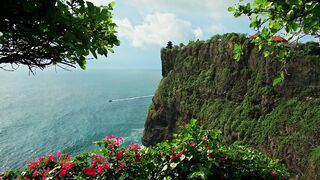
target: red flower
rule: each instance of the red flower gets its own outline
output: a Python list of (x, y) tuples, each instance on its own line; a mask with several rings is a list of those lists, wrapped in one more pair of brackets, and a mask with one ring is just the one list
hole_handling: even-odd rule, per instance
[(42, 174), (42, 180), (46, 180), (46, 176), (50, 171), (51, 170), (49, 166), (46, 171)]
[(38, 177), (39, 176), (39, 172), (38, 171), (34, 171), (32, 175), (32, 177)]
[(49, 155), (46, 160), (45, 163), (46, 166), (49, 162), (54, 160), (55, 158), (55, 156), (53, 155)]
[(67, 170), (73, 169), (72, 168), (76, 165), (72, 162), (68, 163), (66, 163), (62, 164), (62, 169)]
[(30, 178), (26, 177), (24, 177), (24, 180), (30, 180)]
[(61, 152), (58, 152), (57, 155), (57, 156), (60, 160), (61, 154)]
[(31, 169), (33, 169), (40, 163), (36, 162), (29, 162), (29, 168)]
[(102, 162), (105, 160), (104, 157), (100, 156), (95, 156), (97, 155), (93, 156), (92, 163), (94, 165), (94, 167), (97, 163)]
[(110, 165), (109, 164), (105, 162), (104, 165), (105, 168), (107, 169), (111, 169)]
[(90, 176), (95, 177), (96, 176), (96, 172), (95, 168), (91, 167), (86, 168), (84, 170), (85, 174)]
[(277, 176), (277, 172), (276, 171), (272, 171), (271, 173), (272, 177), (276, 178)]
[(102, 174), (103, 171), (105, 167), (103, 166), (105, 165), (99, 164), (98, 167), (98, 173), (101, 174)]
[(172, 156), (171, 154), (170, 159), (172, 162), (175, 158), (175, 156), (173, 155)]
[(224, 162), (225, 160), (225, 155), (223, 154), (221, 154), (221, 162)]
[(206, 151), (209, 151), (210, 149), (210, 147), (208, 145), (206, 148)]
[(210, 159), (211, 158), (211, 154), (207, 154), (207, 158)]
[(70, 160), (70, 157), (67, 151), (65, 155), (66, 160), (70, 161), (68, 160)]
[(140, 153), (137, 153), (135, 156), (135, 161), (137, 161), (141, 160), (141, 156)]
[(124, 168), (124, 163), (122, 162), (121, 161), (118, 169), (118, 173), (119, 172)]
[(176, 157), (181, 157), (182, 155), (185, 151), (184, 148), (180, 153), (176, 154)]
[(208, 137), (206, 135), (203, 139), (203, 140), (207, 141), (208, 139)]
[(197, 146), (196, 145), (196, 143), (195, 142), (191, 142), (190, 146), (193, 147)]
[(59, 174), (60, 177), (65, 177), (65, 176), (67, 173), (68, 172), (64, 169), (60, 169)]
[(123, 158), (123, 151), (121, 150), (119, 150), (117, 156), (116, 155), (116, 160), (119, 160)]

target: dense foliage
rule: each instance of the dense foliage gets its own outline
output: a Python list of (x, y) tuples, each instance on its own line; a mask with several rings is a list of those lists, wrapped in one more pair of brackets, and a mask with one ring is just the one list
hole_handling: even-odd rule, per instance
[(195, 120), (191, 120), (190, 124), (183, 128), (176, 134), (171, 142), (166, 141), (151, 147), (140, 148), (140, 146), (132, 143), (128, 148), (121, 147), (122, 137), (108, 136), (103, 140), (95, 143), (101, 148), (89, 153), (83, 153), (71, 158), (68, 154), (50, 155), (46, 157), (39, 157), (38, 160), (29, 163), (27, 168), (19, 171), (10, 171), (0, 175), (0, 179), (43, 179), (47, 178), (52, 179), (200, 179), (269, 179), (286, 178), (288, 174), (286, 166), (275, 161), (261, 153), (243, 146), (231, 145), (233, 146), (227, 146), (223, 144), (220, 130), (202, 130)]
[[(260, 50), (263, 49), (264, 56), (279, 60), (283, 62), (287, 61), (295, 50), (293, 44), (297, 44), (298, 40), (306, 35), (310, 35), (316, 38), (320, 38), (320, 4), (318, 0), (254, 0), (253, 3), (239, 4), (234, 7), (229, 7), (228, 11), (233, 11), (236, 18), (242, 15), (248, 16), (250, 20), (250, 27), (258, 31), (257, 36), (253, 41), (258, 45)], [(276, 42), (271, 38), (275, 35), (281, 33), (286, 36), (291, 44), (285, 44)], [(278, 85), (284, 80), (285, 70), (284, 70), (279, 73), (279, 77), (274, 80), (274, 85)], [(238, 57), (241, 52), (241, 46), (237, 45), (234, 48), (237, 53), (234, 59), (238, 60)], [(319, 45), (315, 48), (320, 49)], [(241, 2), (244, 0), (238, 0)]]
[[(91, 53), (96, 59), (98, 54), (107, 56), (108, 52), (113, 52), (112, 49), (115, 45), (119, 45), (119, 41), (115, 35), (115, 31), (116, 24), (112, 22), (112, 16), (111, 11), (115, 3), (111, 3), (107, 6), (101, 7), (96, 7), (93, 3), (82, 0), (22, 0), (18, 1), (0, 1), (0, 62), (2, 69), (14, 69), (21, 65), (27, 66), (31, 71), (35, 68), (44, 68), (50, 65), (56, 65), (64, 67), (73, 67), (77, 64), (84, 70), (86, 63), (86, 57)], [(5, 65), (11, 64), (10, 67)]]

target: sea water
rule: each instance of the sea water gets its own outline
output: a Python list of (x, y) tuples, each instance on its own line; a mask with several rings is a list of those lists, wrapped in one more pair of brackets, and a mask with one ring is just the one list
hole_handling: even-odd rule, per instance
[[(140, 143), (144, 124), (148, 108), (151, 102), (151, 95), (154, 93), (161, 78), (161, 74), (160, 70), (101, 70), (66, 72), (60, 70), (58, 73), (52, 72), (41, 72), (34, 75), (29, 75), (25, 72), (0, 72), (0, 172), (10, 169), (24, 168), (28, 161), (36, 160), (38, 156), (43, 156), (60, 152), (67, 152), (71, 154), (76, 154), (80, 152), (91, 150), (95, 148), (93, 142), (102, 139), (107, 135), (115, 135), (124, 137), (127, 142), (133, 142)], [(139, 96), (149, 96), (144, 98), (136, 98), (123, 101), (119, 101), (109, 102), (109, 100), (128, 98)]]

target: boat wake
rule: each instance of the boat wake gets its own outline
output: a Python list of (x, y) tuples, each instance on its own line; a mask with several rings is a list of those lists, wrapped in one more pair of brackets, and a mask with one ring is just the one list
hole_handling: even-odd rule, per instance
[(147, 95), (145, 96), (139, 96), (127, 98), (115, 99), (108, 100), (110, 101), (108, 102), (112, 102), (125, 101), (138, 99), (147, 98), (153, 97), (155, 95)]

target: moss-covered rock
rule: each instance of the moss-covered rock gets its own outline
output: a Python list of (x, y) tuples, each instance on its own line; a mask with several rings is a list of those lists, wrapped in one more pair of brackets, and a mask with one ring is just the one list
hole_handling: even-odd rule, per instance
[[(169, 139), (178, 125), (187, 123), (190, 118), (197, 118), (202, 125), (207, 128), (219, 128), (223, 131), (226, 143), (244, 143), (269, 154), (276, 158), (283, 159), (289, 166), (291, 171), (298, 176), (319, 177), (319, 165), (310, 160), (313, 150), (320, 145), (320, 60), (318, 55), (302, 56), (298, 54), (284, 65), (269, 59), (264, 59), (260, 52), (242, 35), (232, 33), (221, 36), (216, 36), (207, 41), (194, 42), (180, 48), (162, 49), (161, 53), (163, 78), (153, 99), (145, 125), (144, 135), (142, 140), (145, 145), (151, 145), (165, 139)], [(245, 51), (239, 62), (232, 61), (232, 46), (236, 43), (242, 45)], [(286, 78), (284, 83), (276, 88), (272, 86), (272, 82), (279, 72), (283, 68), (286, 72)], [(306, 171), (312, 167), (315, 171)]]

